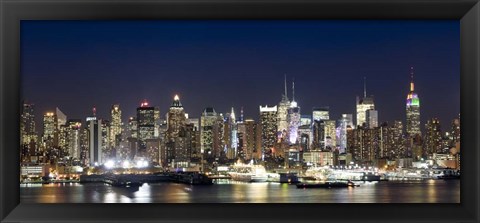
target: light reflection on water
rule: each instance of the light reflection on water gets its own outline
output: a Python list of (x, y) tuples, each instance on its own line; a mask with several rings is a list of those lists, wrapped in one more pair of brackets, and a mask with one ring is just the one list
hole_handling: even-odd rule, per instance
[(430, 181), (366, 183), (357, 188), (317, 189), (297, 189), (295, 185), (275, 183), (249, 183), (229, 181), (220, 181), (213, 185), (198, 186), (170, 183), (145, 184), (139, 188), (134, 189), (128, 188), (118, 188), (98, 183), (78, 184), (21, 185), (21, 202), (28, 203), (220, 203), (344, 203), (460, 203), (460, 181), (456, 180), (449, 181), (437, 180)]

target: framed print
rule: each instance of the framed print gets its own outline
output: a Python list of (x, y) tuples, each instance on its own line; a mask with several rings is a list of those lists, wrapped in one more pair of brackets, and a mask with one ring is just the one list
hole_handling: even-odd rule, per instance
[(187, 221), (232, 221), (369, 222), (389, 219), (393, 222), (429, 221), (442, 222), (478, 222), (478, 93), (479, 7), (476, 1), (338, 1), (221, 1), (40, 1), (2, 1), (1, 116), (1, 220), (5, 222)]

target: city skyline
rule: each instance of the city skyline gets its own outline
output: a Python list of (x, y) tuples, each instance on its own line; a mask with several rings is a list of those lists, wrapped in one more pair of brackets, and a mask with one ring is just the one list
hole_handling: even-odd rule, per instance
[[(285, 73), (289, 82), (295, 77), (296, 91), (296, 100), (302, 109), (302, 114), (310, 114), (313, 107), (329, 106), (331, 119), (338, 120), (344, 113), (355, 114), (355, 97), (363, 95), (363, 77), (367, 78), (367, 93), (374, 96), (380, 122), (399, 120), (405, 121), (405, 98), (409, 91), (411, 65), (415, 68), (416, 91), (422, 100), (421, 117), (422, 126), (429, 118), (438, 117), (441, 123), (448, 123), (459, 114), (459, 74), (458, 69), (459, 55), (458, 29), (458, 22), (447, 21), (437, 22), (415, 21), (408, 22), (378, 21), (329, 21), (281, 22), (265, 21), (261, 23), (213, 21), (187, 22), (124, 22), (125, 28), (144, 31), (138, 35), (131, 34), (106, 41), (115, 34), (124, 33), (118, 24), (106, 22), (95, 23), (43, 22), (22, 22), (22, 55), (26, 55), (22, 62), (23, 96), (27, 101), (35, 104), (37, 124), (42, 114), (58, 106), (68, 117), (82, 119), (89, 114), (93, 106), (97, 107), (99, 117), (109, 119), (110, 106), (120, 104), (124, 112), (122, 121), (135, 114), (135, 109), (144, 98), (159, 108), (163, 119), (174, 94), (180, 95), (186, 111), (192, 117), (199, 117), (205, 107), (214, 107), (217, 112), (226, 114), (233, 106), (238, 113), (243, 106), (245, 116), (258, 120), (258, 105), (275, 106), (282, 98)], [(153, 28), (170, 31), (166, 41), (158, 46), (147, 40), (144, 44), (162, 49), (169, 49), (165, 45), (174, 44), (181, 53), (174, 54), (167, 61), (184, 56), (191, 64), (191, 68), (184, 66), (186, 62), (176, 62), (184, 71), (185, 75), (180, 75), (182, 69), (162, 68), (163, 61), (159, 60), (159, 66), (154, 66), (153, 56), (165, 57), (161, 52), (143, 47), (144, 54), (123, 55), (123, 59), (116, 55), (119, 47), (128, 52), (139, 45), (133, 41), (148, 34), (159, 35)], [(386, 51), (392, 50), (393, 43), (398, 44), (393, 48), (408, 48), (395, 52), (395, 58), (381, 59), (382, 54), (368, 58), (378, 62), (360, 63), (366, 59), (351, 60), (353, 55), (359, 55), (359, 51), (384, 47)], [(119, 68), (132, 69), (130, 64), (118, 64), (114, 70), (111, 63), (129, 59), (138, 66), (138, 71), (150, 70), (143, 76), (153, 79), (139, 87), (137, 81), (129, 78), (139, 76), (122, 73)], [(201, 63), (207, 61), (214, 62), (222, 56), (238, 54), (239, 58), (255, 66), (240, 69), (233, 60), (222, 61), (213, 64)], [(238, 49), (247, 45), (253, 48), (257, 55), (265, 60), (259, 62), (244, 58), (252, 52)], [(270, 37), (288, 33), (285, 27), (294, 27), (297, 32), (284, 37), (278, 36), (274, 43), (262, 47)], [(298, 52), (305, 50), (305, 55), (295, 54), (301, 58), (287, 58), (268, 52)], [(318, 65), (313, 65), (314, 60), (307, 57), (323, 55), (316, 50), (330, 52), (342, 51), (329, 57), (318, 57)], [(342, 41), (350, 40), (347, 47), (331, 37), (353, 32), (348, 38), (342, 37)], [(207, 49), (213, 51), (203, 55), (208, 58), (191, 61), (193, 56)], [(389, 40), (378, 42), (380, 38), (391, 36), (407, 29), (411, 31)], [(59, 54), (73, 47), (80, 55), (66, 54), (62, 60)], [(46, 89), (40, 84), (57, 79), (60, 85), (50, 86)], [(82, 67), (78, 60), (69, 60), (77, 57), (92, 65), (89, 69)], [(349, 71), (342, 65), (342, 60), (349, 60), (354, 70)], [(227, 33), (233, 29), (245, 32), (235, 38)], [(307, 31), (313, 28), (332, 32), (326, 37), (322, 37), (321, 31)], [(41, 48), (50, 47), (52, 52), (43, 52), (42, 58), (38, 58)], [(39, 29), (56, 29), (52, 36), (49, 32), (38, 33)], [(281, 63), (288, 59), (297, 65), (282, 66)], [(313, 40), (320, 36), (320, 40), (329, 42), (331, 47)], [(66, 75), (70, 71), (74, 73), (91, 72), (96, 74)], [(448, 51), (452, 54), (432, 53), (435, 45), (438, 52)], [(79, 32), (83, 33), (83, 40), (73, 36)], [(172, 36), (183, 37), (183, 41), (174, 41)], [(438, 37), (426, 42), (427, 38), (441, 33)], [(429, 32), (418, 30), (426, 26), (430, 27)], [(442, 99), (435, 95), (442, 88)], [(132, 84), (131, 90), (125, 82), (129, 80)], [(370, 32), (380, 27), (385, 31)], [(240, 51), (229, 52), (230, 46)], [(387, 68), (382, 62), (388, 62), (392, 67)], [(364, 27), (365, 32), (358, 32), (359, 27)], [(105, 89), (111, 85), (120, 89)], [(77, 45), (90, 46), (83, 50)], [(99, 50), (98, 55), (87, 54)], [(64, 79), (68, 79), (77, 84), (70, 84)], [(55, 61), (59, 66), (49, 67)], [(213, 35), (215, 41), (207, 41)], [(190, 44), (185, 44), (186, 40), (192, 40)], [(34, 44), (41, 40), (45, 44)], [(95, 63), (91, 61), (95, 59), (102, 59)], [(306, 33), (313, 37), (304, 38)], [(62, 36), (60, 43), (56, 36)], [(241, 44), (236, 47), (227, 44)], [(98, 76), (104, 70), (110, 71)], [(67, 98), (69, 94), (77, 97)], [(66, 27), (71, 24), (75, 29)], [(194, 36), (187, 38), (186, 33)], [(167, 81), (157, 82), (160, 78)], [(404, 57), (412, 52), (411, 57)], [(185, 49), (190, 45), (192, 49)]]

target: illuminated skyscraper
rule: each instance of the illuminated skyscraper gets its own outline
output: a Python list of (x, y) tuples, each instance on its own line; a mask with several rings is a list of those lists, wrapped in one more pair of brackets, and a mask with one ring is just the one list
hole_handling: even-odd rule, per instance
[(441, 153), (443, 152), (442, 143), (442, 139), (441, 126), (439, 121), (437, 118), (435, 118), (429, 119), (425, 125), (425, 141), (424, 141), (427, 154), (431, 155), (434, 153)]
[(347, 129), (348, 127), (352, 128), (353, 126), (353, 118), (352, 114), (342, 114), (342, 118), (339, 120), (338, 137), (338, 141), (337, 143), (340, 147), (340, 153), (342, 153), (346, 152), (347, 144)]
[[(219, 138), (220, 138), (219, 133), (220, 135), (219, 131), (218, 120), (219, 116), (216, 112), (213, 107), (207, 107), (209, 108), (205, 108), (200, 119), (200, 126), (201, 148), (201, 152), (207, 154), (211, 154), (214, 150), (215, 142), (215, 138)], [(217, 144), (219, 140), (217, 139)]]
[(103, 156), (103, 151), (106, 150), (106, 144), (104, 144), (103, 137), (104, 137), (103, 130), (102, 126), (105, 125), (101, 122), (104, 121), (96, 118), (94, 113), (94, 116), (90, 117), (87, 117), (86, 122), (87, 120), (88, 140), (89, 156), (90, 166), (94, 166), (103, 164), (104, 161)]
[(26, 145), (28, 144), (32, 141), (36, 142), (37, 140), (37, 135), (35, 127), (35, 125), (34, 104), (28, 103), (23, 103), (21, 115), (20, 130), (21, 143), (22, 145)]
[(121, 135), (122, 133), (122, 126), (123, 124), (121, 118), (122, 112), (120, 109), (120, 108), (119, 104), (116, 104), (112, 106), (111, 113), (111, 123), (110, 132), (111, 130), (110, 137), (110, 146), (114, 148), (117, 143), (118, 139)]
[(452, 122), (450, 134), (451, 145), (452, 147), (456, 147), (456, 144), (459, 143), (460, 143), (460, 135), (461, 137), (460, 130), (460, 118), (456, 119), (455, 118)]
[(238, 131), (237, 127), (236, 118), (233, 106), (232, 109), (229, 117), (228, 117), (226, 125), (228, 125), (229, 132), (230, 136), (229, 138), (230, 140), (229, 145), (227, 145), (228, 150), (227, 151), (227, 158), (232, 159), (233, 159), (237, 156), (238, 142), (238, 134), (237, 136)]
[(288, 119), (288, 108), (289, 110), (291, 104), (288, 98), (287, 91), (287, 86), (286, 77), (285, 75), (284, 83), (285, 87), (285, 91), (283, 95), (282, 94), (282, 99), (279, 103), (278, 105), (277, 118), (277, 129), (279, 137), (280, 138), (286, 137), (288, 129), (289, 123), (287, 119)]
[(267, 155), (271, 154), (272, 149), (275, 144), (277, 140), (277, 106), (272, 107), (264, 106), (266, 107), (259, 106), (260, 111), (260, 115), (261, 135), (261, 139), (262, 147), (261, 145), (262, 153), (262, 159)]
[(312, 117), (314, 121), (317, 120), (317, 121), (324, 120), (329, 120), (329, 107), (327, 106), (323, 107), (313, 108), (312, 111)]
[(374, 128), (378, 127), (378, 111), (376, 110), (371, 109), (366, 111), (366, 127), (369, 128)]
[(54, 112), (48, 112), (44, 115), (43, 120), (43, 133), (42, 140), (44, 144), (45, 149), (49, 150), (58, 145), (58, 130), (57, 126), (58, 121)]
[(414, 73), (413, 71), (413, 67), (411, 67), (411, 76), (410, 91), (408, 95), (407, 94), (406, 107), (406, 132), (408, 136), (414, 137), (416, 134), (421, 135), (420, 122), (420, 100), (418, 96), (414, 91), (414, 86), (413, 77)]
[[(183, 106), (180, 101), (179, 95), (175, 95), (173, 101), (167, 114), (167, 124), (166, 139), (167, 147), (166, 145), (167, 151), (166, 149), (167, 162), (170, 164), (176, 162), (182, 162), (183, 166), (185, 160), (183, 160), (185, 151), (184, 150), (185, 148), (183, 147), (184, 143), (177, 140), (179, 136), (180, 131), (185, 128), (187, 120)], [(176, 155), (177, 151), (179, 153), (179, 157), (178, 158), (182, 160), (176, 159)]]
[(292, 144), (296, 144), (298, 139), (298, 129), (300, 125), (301, 116), (300, 112), (300, 108), (295, 100), (295, 83), (293, 80), (292, 85), (292, 90), (293, 96), (292, 101), (289, 108), (288, 109), (288, 114), (287, 118), (288, 124), (288, 135), (289, 143)]
[[(149, 106), (149, 104), (145, 99), (137, 109), (137, 129), (138, 147), (139, 145), (138, 151), (142, 153), (146, 153), (146, 144), (147, 140), (152, 139), (154, 139), (155, 129), (155, 108), (151, 106)], [(145, 154), (140, 154), (143, 155)]]
[(75, 159), (80, 159), (81, 157), (81, 136), (82, 132), (81, 125), (81, 120), (68, 120), (68, 121), (65, 126), (67, 127), (66, 132), (66, 149), (68, 152), (69, 156)]
[(356, 104), (356, 109), (357, 113), (356, 120), (356, 125), (359, 126), (363, 126), (366, 122), (366, 111), (371, 109), (375, 109), (373, 96), (367, 97), (366, 84), (366, 80), (364, 77), (364, 95), (362, 99), (360, 99), (357, 95)]
[(325, 120), (325, 128), (324, 126), (325, 133), (325, 137), (324, 141), (325, 143), (325, 147), (320, 149), (325, 149), (330, 151), (336, 148), (336, 121), (332, 120)]

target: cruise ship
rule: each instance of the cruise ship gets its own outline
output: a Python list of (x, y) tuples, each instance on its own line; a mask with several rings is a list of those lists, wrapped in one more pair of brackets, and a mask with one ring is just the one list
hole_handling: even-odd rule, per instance
[(233, 180), (247, 182), (266, 182), (268, 178), (267, 173), (263, 165), (246, 164), (238, 163), (233, 166), (232, 167), (229, 173), (229, 174)]
[(333, 169), (328, 166), (324, 166), (322, 167), (312, 167), (306, 170), (305, 175), (306, 177), (310, 177), (320, 181), (331, 180), (339, 180), (360, 181), (380, 181), (380, 176), (378, 172), (374, 170), (349, 169)]

